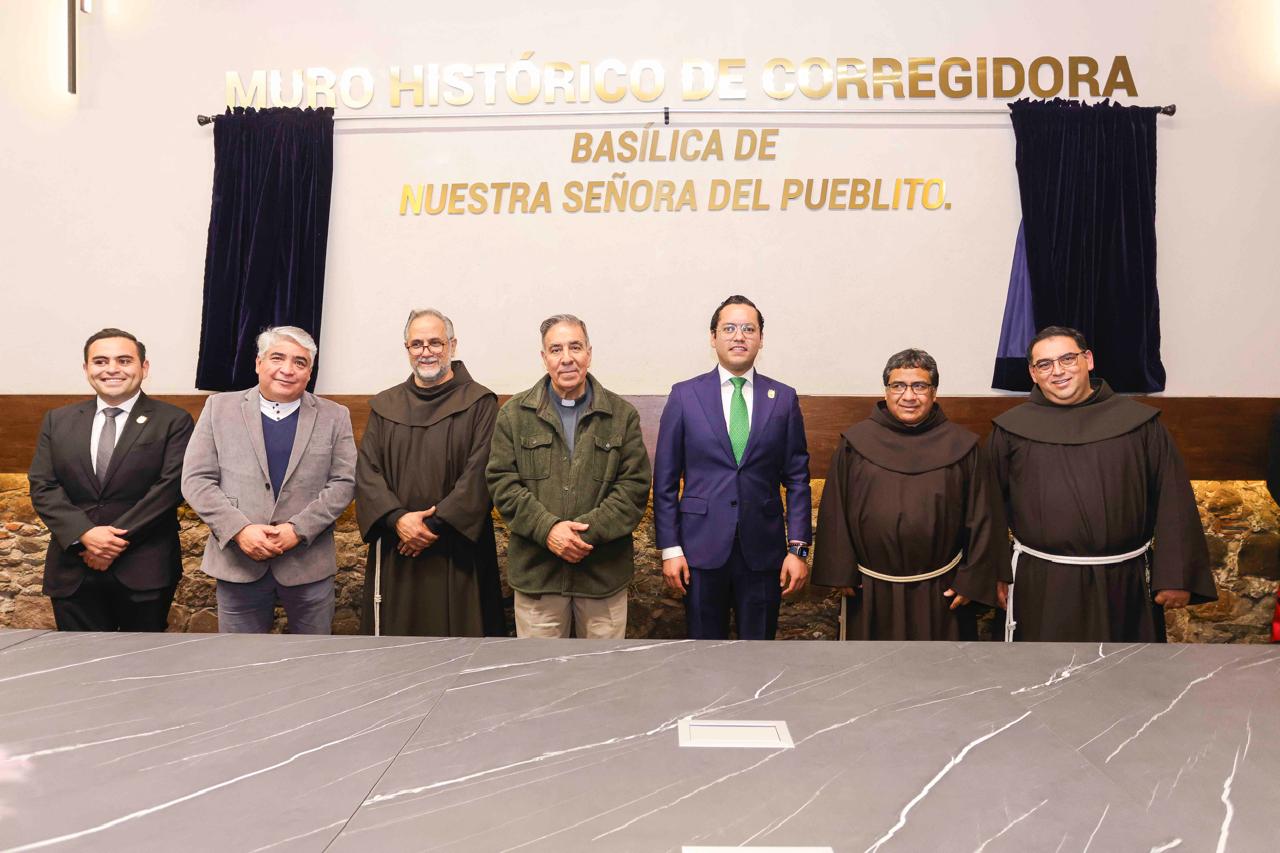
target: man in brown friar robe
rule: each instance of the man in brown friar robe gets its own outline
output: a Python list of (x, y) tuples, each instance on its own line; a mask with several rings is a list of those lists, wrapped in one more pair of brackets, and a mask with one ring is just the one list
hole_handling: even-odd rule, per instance
[(936, 361), (923, 350), (909, 349), (891, 356), (882, 374), (887, 395), (870, 417), (847, 430), (834, 454), (819, 508), (813, 583), (840, 588), (844, 594), (843, 637), (862, 640), (948, 640), (977, 639), (972, 600), (995, 605), (998, 579), (1007, 579), (1006, 525), (989, 467), (983, 460), (976, 435), (950, 422), (935, 401), (939, 377)]
[(1035, 385), (1029, 401), (995, 418), (989, 449), (1014, 533), (1014, 582), (1008, 593), (1010, 609), (1005, 638), (1020, 641), (1165, 642), (1164, 610), (1211, 601), (1217, 598), (1206, 543), (1185, 466), (1156, 409), (1116, 395), (1104, 381), (1092, 381), (1093, 357), (1081, 332), (1064, 327), (1048, 327), (1034, 338), (1028, 350), (1029, 369)]
[(406, 636), (506, 636), (489, 495), (485, 481), (485, 468), (498, 406), (494, 392), (472, 380), (462, 361), (452, 361), (457, 345), (451, 320), (432, 309), (411, 312), (405, 331), (405, 345), (413, 372), (407, 380), (374, 396), (359, 454), (356, 477), (357, 518), (363, 538), (371, 544), (367, 561), (362, 616), (362, 632)]

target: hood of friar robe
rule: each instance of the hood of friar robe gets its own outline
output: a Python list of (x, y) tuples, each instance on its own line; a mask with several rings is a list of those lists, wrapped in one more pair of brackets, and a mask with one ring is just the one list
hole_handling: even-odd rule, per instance
[(935, 404), (927, 419), (915, 427), (902, 423), (890, 414), (885, 401), (879, 401), (871, 417), (852, 426), (843, 435), (856, 452), (879, 467), (902, 474), (918, 474), (950, 466), (965, 457), (978, 443), (978, 435), (949, 421), (940, 406)]
[(412, 374), (402, 383), (382, 391), (369, 401), (371, 409), (385, 420), (412, 427), (426, 427), (466, 410), (486, 396), (497, 396), (491, 390), (473, 380), (462, 361), (452, 361), (453, 376), (449, 381), (430, 388), (421, 388), (415, 382)]
[(1115, 393), (1104, 380), (1092, 380), (1094, 391), (1085, 401), (1071, 405), (1058, 405), (1049, 400), (1038, 387), (1032, 389), (1028, 401), (994, 418), (993, 422), (1008, 432), (1033, 441), (1051, 444), (1082, 445), (1117, 437), (1131, 432), (1160, 415), (1159, 410)]

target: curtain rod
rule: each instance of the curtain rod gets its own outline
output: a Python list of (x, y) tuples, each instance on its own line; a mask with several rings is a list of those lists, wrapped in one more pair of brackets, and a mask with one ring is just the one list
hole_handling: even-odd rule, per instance
[[(334, 116), (334, 121), (361, 121), (439, 119), (443, 120), (532, 118), (551, 119), (559, 117), (576, 117), (661, 116), (665, 125), (669, 125), (673, 115), (697, 116), (702, 115), (828, 115), (922, 115), (941, 116), (964, 115), (1009, 115), (1008, 109), (871, 108), (862, 109), (786, 108), (764, 109), (729, 108), (656, 108), (609, 110), (605, 109), (541, 112), (437, 113), (348, 114)], [(196, 115), (197, 123), (202, 126), (214, 123), (219, 115)], [(1171, 104), (1157, 107), (1160, 114), (1170, 116), (1175, 114), (1177, 107)]]

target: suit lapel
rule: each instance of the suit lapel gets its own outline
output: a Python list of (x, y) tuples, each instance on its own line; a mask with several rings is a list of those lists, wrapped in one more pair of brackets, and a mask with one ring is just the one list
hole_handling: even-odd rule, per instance
[(314, 397), (309, 394), (304, 394), (298, 413), (298, 422), (295, 437), (288, 464), (281, 486), (281, 492), (299, 463), (309, 443), (317, 418), (317, 408)]
[(728, 433), (728, 425), (725, 420), (718, 369), (714, 369), (708, 374), (703, 374), (696, 386), (696, 395), (708, 421), (709, 428), (730, 461), (737, 466)]
[(83, 470), (84, 479), (94, 491), (100, 493), (101, 487), (94, 471), (91, 449), (93, 420), (96, 415), (96, 397), (81, 405), (76, 414), (71, 427), (77, 461)]
[(121, 466), (129, 451), (141, 433), (147, 428), (153, 409), (153, 405), (145, 393), (141, 393), (125, 421), (122, 432), (114, 448), (105, 478), (102, 481), (102, 488), (104, 492), (111, 480)]
[(253, 388), (245, 392), (242, 402), (242, 411), (248, 436), (265, 478), (270, 482), (270, 475), (261, 420), (261, 408), (260, 397), (257, 389)]
[(757, 371), (755, 375), (753, 391), (752, 410), (749, 435), (742, 462), (746, 463), (761, 442), (761, 436), (776, 404), (776, 393), (772, 381), (763, 376)]

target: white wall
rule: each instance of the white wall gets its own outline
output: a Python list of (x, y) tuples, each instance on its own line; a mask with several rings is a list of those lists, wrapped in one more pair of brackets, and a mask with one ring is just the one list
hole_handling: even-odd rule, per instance
[[(770, 57), (845, 56), (1128, 56), (1143, 104), (1177, 103), (1178, 115), (1159, 122), (1158, 266), (1169, 395), (1280, 396), (1274, 326), (1280, 303), (1273, 259), (1280, 234), (1273, 202), (1280, 190), (1280, 2), (1201, 2), (855, 2), (789, 7), (758, 0), (726, 4), (621, 0), (604, 8), (563, 0), (466, 4), (294, 2), (98, 0), (93, 16), (81, 16), (80, 95), (65, 93), (65, 4), (59, 0), (10, 0), (0, 7), (0, 48), (7, 70), (0, 88), (0, 274), (5, 372), (0, 393), (69, 393), (84, 389), (78, 352), (85, 335), (106, 324), (133, 329), (151, 347), (152, 393), (192, 391), (212, 169), (212, 135), (193, 116), (221, 108), (226, 70), (371, 67), (432, 62), (511, 62), (528, 49), (540, 60), (662, 59), (670, 71), (687, 57), (745, 56), (753, 67)], [(570, 164), (571, 131), (515, 122), (451, 122), (448, 129), (373, 134), (357, 123), (338, 124), (325, 305), (322, 393), (371, 393), (406, 374), (398, 337), (406, 308), (430, 303), (452, 314), (472, 374), (503, 393), (526, 387), (538, 373), (536, 323), (554, 311), (578, 312), (591, 325), (597, 375), (622, 393), (657, 393), (713, 363), (705, 334), (710, 311), (723, 295), (742, 291), (760, 303), (768, 322), (762, 369), (810, 394), (877, 394), (883, 358), (906, 345), (925, 346), (940, 360), (944, 394), (987, 394), (1019, 216), (1011, 130), (1002, 116), (971, 120), (852, 120), (839, 127), (782, 127), (777, 163)], [(948, 212), (809, 212), (400, 217), (397, 208), (403, 182), (606, 179), (616, 170), (635, 178), (763, 177), (773, 187), (790, 176), (944, 177), (953, 206)], [(893, 106), (1000, 106), (999, 102), (939, 100)], [(777, 106), (754, 87), (748, 106)], [(383, 93), (368, 111), (387, 112)]]

